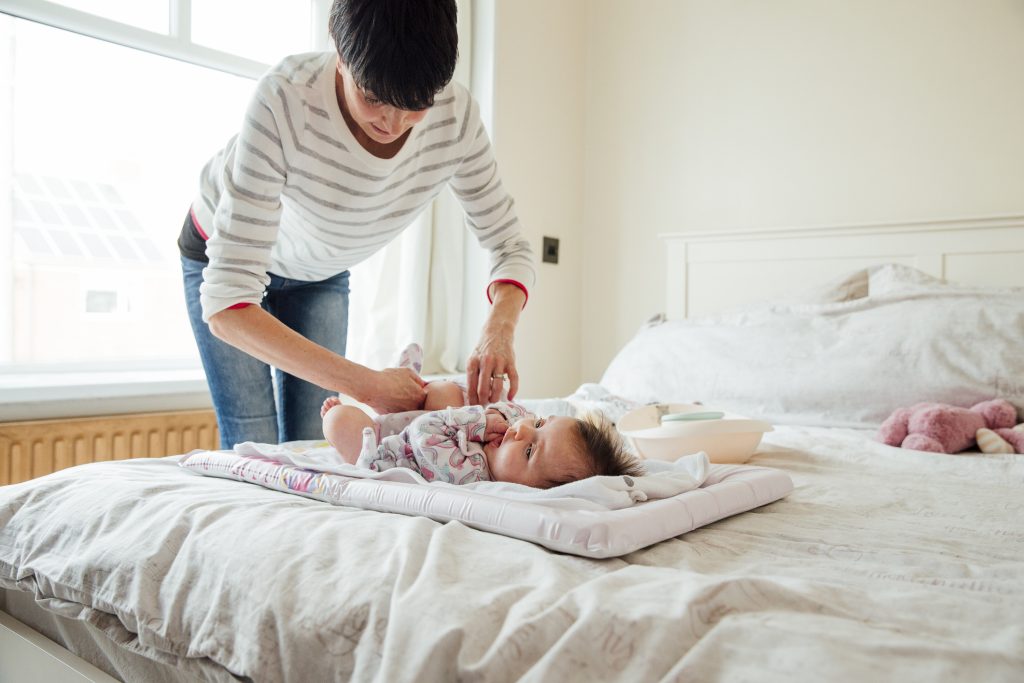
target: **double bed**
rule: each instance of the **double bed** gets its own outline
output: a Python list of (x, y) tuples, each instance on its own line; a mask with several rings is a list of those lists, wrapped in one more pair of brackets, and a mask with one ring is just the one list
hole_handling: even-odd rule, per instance
[[(59, 644), (66, 679), (170, 681), (486, 680), (1022, 680), (1024, 666), (1024, 455), (940, 455), (887, 447), (873, 439), (879, 420), (895, 406), (926, 399), (965, 403), (997, 394), (1024, 409), (1024, 298), (1023, 281), (994, 281), (1005, 253), (1024, 254), (1024, 221), (860, 228), (875, 235), (858, 255), (840, 235), (766, 233), (752, 236), (669, 236), (668, 320), (649, 323), (621, 349), (599, 382), (612, 401), (697, 401), (767, 418), (775, 425), (748, 464), (784, 471), (794, 484), (786, 498), (624, 555), (603, 560), (580, 557), (462, 524), (340, 506), (188, 471), (174, 458), (95, 463), (0, 489), (0, 631), (0, 678), (33, 655), (31, 632)], [(758, 273), (792, 295), (756, 304), (714, 282), (715, 263), (723, 274), (744, 268), (759, 290)], [(830, 258), (837, 260), (821, 287), (798, 286), (799, 267), (772, 276), (772, 246), (807, 258), (807, 281)], [(997, 233), (1000, 246), (972, 278), (955, 269), (981, 252)], [(916, 245), (944, 245), (940, 260), (901, 250), (907, 232), (920, 232)], [(582, 403), (578, 393), (559, 401), (537, 401), (536, 407), (569, 412)], [(741, 308), (712, 315), (711, 290)], [(965, 285), (948, 285), (929, 279), (956, 271)], [(934, 363), (926, 369), (914, 366), (915, 357)]]

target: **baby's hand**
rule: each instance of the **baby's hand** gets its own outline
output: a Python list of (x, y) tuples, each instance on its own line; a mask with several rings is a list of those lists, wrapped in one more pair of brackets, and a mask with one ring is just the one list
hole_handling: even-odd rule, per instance
[(509, 427), (508, 423), (504, 416), (498, 411), (494, 409), (487, 409), (485, 413), (486, 425), (483, 441), (487, 443), (500, 438), (505, 434)]

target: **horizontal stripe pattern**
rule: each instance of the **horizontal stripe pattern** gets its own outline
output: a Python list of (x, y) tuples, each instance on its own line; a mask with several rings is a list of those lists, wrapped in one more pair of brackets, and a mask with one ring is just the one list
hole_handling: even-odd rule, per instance
[(325, 53), (290, 56), (261, 78), (245, 114), (242, 130), (204, 166), (193, 208), (198, 225), (210, 236), (206, 252), (210, 260), (201, 289), (204, 319), (239, 303), (260, 303), (271, 272), (292, 279), (311, 281), (324, 280), (363, 261), (397, 237), (448, 184), (466, 211), (466, 225), (491, 254), (491, 280), (512, 280), (531, 288), (535, 279), (534, 255), (515, 214), (514, 202), (503, 187), (488, 136), (480, 120), (478, 107), (464, 87), (453, 83), (439, 94), (427, 116), (414, 128), (400, 153), (390, 161), (372, 157), (359, 146), (343, 121), (334, 94), (335, 54)]

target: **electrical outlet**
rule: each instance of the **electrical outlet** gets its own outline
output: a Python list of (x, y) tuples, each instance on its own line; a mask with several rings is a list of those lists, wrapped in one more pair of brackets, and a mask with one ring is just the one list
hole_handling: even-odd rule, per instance
[(544, 262), (557, 264), (559, 255), (559, 239), (545, 236), (543, 238), (542, 261)]

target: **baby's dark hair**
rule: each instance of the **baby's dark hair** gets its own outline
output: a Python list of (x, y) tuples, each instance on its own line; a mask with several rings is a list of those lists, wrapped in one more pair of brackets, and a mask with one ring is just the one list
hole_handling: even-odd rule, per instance
[(452, 78), (458, 54), (457, 15), (456, 0), (334, 0), (330, 13), (329, 30), (339, 55), (358, 87), (382, 102), (400, 109), (416, 111), (427, 109), (433, 105), (435, 95), (443, 89)]
[(588, 413), (576, 419), (576, 428), (579, 439), (579, 448), (588, 463), (589, 473), (585, 476), (641, 476), (645, 474), (645, 470), (639, 458), (627, 451), (622, 439), (612, 423), (600, 413)]

